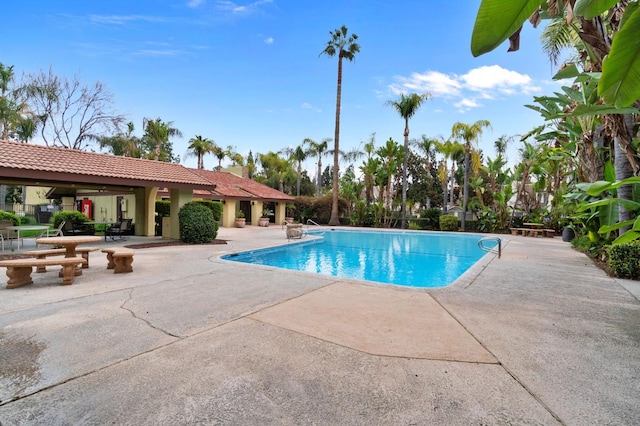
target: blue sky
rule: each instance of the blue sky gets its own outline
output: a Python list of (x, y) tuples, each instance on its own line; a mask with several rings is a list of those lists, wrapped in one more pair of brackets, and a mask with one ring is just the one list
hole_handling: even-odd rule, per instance
[[(343, 25), (358, 36), (361, 49), (354, 62), (344, 62), (340, 147), (346, 151), (368, 140), (375, 131), (377, 146), (391, 138), (402, 143), (404, 124), (397, 112), (385, 104), (403, 92), (429, 92), (432, 96), (410, 122), (410, 138), (448, 136), (455, 121), (471, 123), (484, 118), (493, 124), (479, 142), (486, 155), (494, 157), (493, 141), (502, 135), (520, 135), (543, 123), (538, 114), (524, 107), (535, 95), (550, 94), (558, 87), (551, 80), (554, 70), (540, 49), (540, 30), (524, 25), (520, 52), (507, 53), (507, 43), (477, 59), (470, 54), (471, 34), (479, 0), (459, 2), (437, 0), (393, 1), (326, 0), (319, 2), (286, 0), (228, 1), (204, 0), (93, 0), (33, 0), (3, 4), (3, 23), (1, 33), (0, 63), (14, 65), (17, 75), (51, 69), (70, 78), (75, 74), (85, 83), (102, 81), (114, 95), (115, 109), (133, 121), (140, 137), (143, 117), (172, 121), (185, 137), (173, 139), (175, 154), (182, 156), (185, 166), (196, 167), (196, 158), (183, 159), (190, 138), (200, 134), (222, 146), (235, 146), (240, 153), (275, 151), (300, 144), (305, 137), (319, 141), (334, 135), (337, 59), (319, 55), (330, 38), (329, 32)], [(519, 142), (512, 143), (508, 159), (516, 161)], [(213, 168), (218, 162), (212, 157), (205, 157), (205, 168)]]

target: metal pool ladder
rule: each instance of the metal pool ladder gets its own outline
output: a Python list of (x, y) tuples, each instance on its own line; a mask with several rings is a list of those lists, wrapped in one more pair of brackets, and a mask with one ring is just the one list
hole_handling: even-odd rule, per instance
[[(501, 245), (502, 239), (498, 237), (482, 237), (478, 242), (478, 247), (483, 250), (488, 252), (493, 253), (498, 255), (498, 258), (501, 258), (501, 253), (502, 249)], [(490, 241), (497, 241), (497, 251), (495, 247), (494, 248), (490, 248), (485, 246), (484, 243)]]

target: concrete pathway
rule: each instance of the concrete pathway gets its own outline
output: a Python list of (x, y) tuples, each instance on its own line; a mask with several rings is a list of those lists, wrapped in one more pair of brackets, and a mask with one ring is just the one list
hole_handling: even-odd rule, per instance
[(444, 289), (412, 290), (219, 260), (222, 254), (288, 243), (280, 227), (220, 230), (219, 238), (228, 240), (228, 245), (182, 246), (136, 250), (133, 274), (112, 274), (101, 254), (92, 253), (91, 266), (70, 286), (61, 286), (56, 271), (34, 275), (34, 284), (13, 290), (0, 289), (0, 423), (4, 425), (41, 424), (341, 424), (640, 424), (640, 307), (637, 282), (611, 279), (561, 240), (509, 236), (502, 259), (489, 254), (458, 282)]

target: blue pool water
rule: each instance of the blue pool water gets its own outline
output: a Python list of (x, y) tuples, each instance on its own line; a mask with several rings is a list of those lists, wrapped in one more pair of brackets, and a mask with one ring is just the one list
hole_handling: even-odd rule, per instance
[[(240, 262), (264, 265), (289, 269), (404, 286), (428, 288), (446, 286), (459, 277), (485, 254), (478, 246), (479, 236), (472, 235), (440, 233), (391, 232), (327, 230), (320, 232), (310, 232), (309, 235), (317, 235), (323, 238), (270, 249), (266, 249), (224, 256), (223, 259)], [(485, 244), (489, 247), (496, 242)]]

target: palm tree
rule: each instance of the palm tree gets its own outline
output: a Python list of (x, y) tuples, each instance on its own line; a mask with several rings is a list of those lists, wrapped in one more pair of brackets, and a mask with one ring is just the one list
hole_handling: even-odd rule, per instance
[(307, 158), (309, 151), (303, 148), (307, 139), (305, 139), (302, 144), (296, 147), (291, 154), (289, 158), (296, 163), (297, 169), (297, 188), (296, 195), (300, 196), (301, 177), (302, 171), (302, 162)]
[(539, 167), (540, 162), (543, 151), (543, 146), (529, 143), (523, 139), (523, 146), (519, 150), (521, 157), (521, 163), (517, 166), (520, 176), (521, 183), (518, 188), (515, 207), (520, 205), (525, 212), (529, 214), (530, 210), (531, 200), (525, 200), (527, 194), (526, 187), (530, 180), (530, 178), (533, 169)]
[(385, 222), (386, 224), (387, 213), (391, 211), (393, 199), (393, 196), (391, 188), (394, 175), (398, 168), (398, 164), (404, 155), (403, 149), (390, 137), (385, 144), (379, 148), (376, 152), (381, 159), (380, 167), (377, 172), (381, 178), (380, 183), (384, 185), (384, 191), (381, 191), (380, 197), (386, 201), (385, 218)]
[[(422, 135), (421, 139), (414, 142), (414, 144), (425, 156), (425, 167), (427, 174), (427, 176), (431, 177), (431, 157), (436, 148), (437, 139), (428, 138), (426, 135)], [(431, 208), (431, 199), (427, 190), (426, 205), (427, 209)]]
[(342, 83), (342, 62), (343, 58), (352, 61), (360, 50), (360, 46), (356, 41), (358, 37), (355, 33), (348, 36), (348, 29), (344, 24), (341, 28), (330, 32), (331, 38), (327, 43), (327, 45), (320, 55), (325, 54), (331, 58), (337, 54), (338, 58), (337, 93), (334, 144), (334, 162), (333, 177), (332, 200), (332, 207), (329, 225), (339, 225), (338, 197), (339, 175), (339, 155), (340, 151), (339, 144), (340, 122), (341, 89)]
[(159, 161), (161, 156), (161, 150), (163, 143), (169, 142), (169, 138), (175, 136), (182, 137), (182, 133), (176, 128), (172, 127), (173, 122), (164, 122), (159, 118), (153, 120), (146, 118), (143, 121), (143, 126), (145, 129), (145, 137), (149, 139), (154, 145), (153, 156), (154, 160)]
[(16, 122), (15, 134), (19, 142), (26, 142), (33, 137), (37, 129), (39, 122), (29, 117), (19, 117), (17, 124)]
[[(447, 214), (447, 207), (448, 203), (453, 203), (453, 186), (455, 170), (455, 163), (464, 153), (464, 146), (457, 142), (449, 140), (445, 141), (440, 137), (439, 139), (434, 141), (436, 149), (439, 152), (444, 156), (444, 170), (442, 182), (443, 184), (443, 214)], [(452, 162), (451, 167), (451, 175), (449, 178), (449, 173), (447, 163), (450, 158)], [(450, 201), (448, 191), (450, 181), (452, 186)]]
[(9, 140), (9, 131), (10, 129), (20, 117), (19, 112), (19, 106), (7, 97), (7, 92), (9, 89), (9, 84), (13, 81), (14, 77), (13, 65), (6, 67), (0, 62), (0, 127), (2, 130), (1, 139), (5, 140)]
[(496, 151), (497, 156), (502, 157), (507, 163), (508, 159), (506, 153), (509, 143), (511, 143), (514, 137), (510, 136), (503, 135), (494, 141), (494, 147)]
[(478, 120), (472, 125), (460, 122), (455, 123), (452, 128), (452, 137), (465, 142), (464, 173), (463, 214), (461, 224), (462, 231), (465, 231), (467, 206), (468, 204), (469, 180), (470, 172), (470, 165), (471, 143), (476, 141), (482, 133), (484, 128), (490, 128), (491, 124), (488, 120)]
[(101, 149), (108, 147), (113, 155), (138, 158), (140, 157), (140, 149), (138, 145), (139, 139), (133, 135), (134, 129), (134, 124), (130, 121), (127, 125), (127, 133), (118, 132), (115, 136), (109, 136), (97, 137), (96, 139)]
[(317, 172), (316, 179), (317, 191), (317, 195), (319, 198), (322, 194), (322, 157), (327, 154), (328, 143), (332, 140), (330, 138), (326, 138), (319, 142), (314, 141), (311, 139), (307, 138), (302, 142), (309, 146), (309, 155), (317, 157)]
[(392, 106), (398, 113), (405, 122), (404, 134), (404, 153), (402, 183), (402, 201), (401, 212), (402, 216), (401, 223), (401, 227), (403, 230), (406, 226), (406, 204), (407, 182), (407, 174), (409, 143), (409, 120), (415, 115), (422, 103), (430, 97), (428, 93), (421, 95), (414, 93), (409, 95), (401, 94), (399, 99), (395, 101), (388, 101), (388, 105)]
[(190, 139), (187, 154), (186, 152), (185, 157), (193, 156), (197, 157), (197, 169), (204, 169), (203, 159), (205, 154), (213, 152), (214, 141), (204, 138), (200, 135), (196, 135), (195, 137)]
[(241, 154), (237, 152), (237, 148), (236, 146), (228, 145), (226, 150), (227, 156), (230, 160), (231, 162), (231, 166), (239, 166), (243, 167), (245, 166), (245, 162), (244, 158)]
[(211, 151), (214, 156), (218, 159), (218, 163), (217, 170), (220, 171), (222, 167), (221, 168), (221, 163), (223, 159), (227, 156), (227, 152), (224, 149), (217, 145), (217, 144), (213, 143), (213, 146)]

